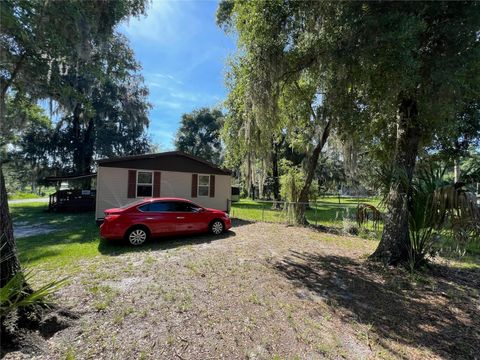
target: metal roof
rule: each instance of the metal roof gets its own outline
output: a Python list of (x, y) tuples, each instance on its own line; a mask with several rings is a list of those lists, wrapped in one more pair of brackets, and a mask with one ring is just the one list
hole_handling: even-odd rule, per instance
[[(199, 157), (179, 151), (171, 151), (169, 152), (124, 156), (97, 160), (98, 166), (127, 168), (136, 169), (146, 169), (170, 171), (188, 172), (195, 173), (211, 173), (227, 175), (231, 175), (231, 171), (222, 168)], [(184, 161), (181, 160), (183, 157)]]

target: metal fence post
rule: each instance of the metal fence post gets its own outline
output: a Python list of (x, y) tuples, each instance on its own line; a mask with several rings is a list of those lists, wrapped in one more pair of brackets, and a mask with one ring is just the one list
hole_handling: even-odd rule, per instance
[(286, 200), (285, 205), (285, 211), (286, 219), (286, 223), (289, 224), (290, 214), (290, 209), (289, 204)]
[(262, 203), (262, 221), (264, 221), (264, 217), (265, 203)]
[(314, 214), (315, 220), (315, 226), (317, 226), (317, 203), (316, 198), (314, 203), (315, 209)]
[(288, 218), (288, 224), (291, 224), (291, 215), (292, 211), (291, 204), (293, 203), (289, 202), (286, 204), (288, 204), (287, 206), (288, 210), (287, 214)]

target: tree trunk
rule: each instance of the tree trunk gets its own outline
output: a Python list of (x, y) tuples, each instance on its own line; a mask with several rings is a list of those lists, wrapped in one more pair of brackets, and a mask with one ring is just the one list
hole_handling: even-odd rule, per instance
[[(7, 144), (0, 144), (0, 287), (3, 287), (20, 269), (20, 265), (17, 253), (17, 250), (13, 234), (13, 227), (9, 211), (7, 194), (2, 166), (4, 159), (2, 159), (5, 149), (1, 148)], [(0, 97), (0, 126), (5, 125), (6, 105), (6, 87), (4, 92), (3, 88)], [(1, 134), (3, 134), (5, 129), (0, 128)]]
[(39, 170), (36, 164), (34, 162), (31, 166), (31, 192), (33, 193), (37, 193), (37, 185), (38, 179), (37, 181)]
[(332, 121), (328, 120), (322, 133), (321, 139), (315, 147), (309, 160), (308, 161), (307, 174), (306, 178), (298, 199), (299, 204), (296, 204), (294, 208), (294, 220), (296, 224), (304, 225), (308, 224), (305, 214), (306, 209), (309, 199), (310, 187), (314, 176), (320, 153), (325, 145), (330, 134), (331, 122)]
[(73, 111), (72, 126), (72, 131), (73, 153), (73, 163), (74, 173), (79, 176), (79, 169), (83, 168), (83, 157), (82, 153), (83, 147), (81, 136), (81, 120), (82, 112), (80, 103), (77, 103)]
[(278, 159), (279, 145), (278, 143), (274, 141), (273, 143), (272, 162), (272, 166), (273, 188), (273, 196), (275, 201), (280, 201), (280, 185), (279, 180)]
[(258, 195), (259, 199), (263, 199), (265, 198), (265, 194), (264, 189), (266, 174), (267, 176), (266, 161), (263, 159), (261, 159), (260, 164), (260, 166), (257, 172), (258, 174)]
[(13, 234), (13, 228), (8, 205), (7, 195), (1, 162), (0, 164), (0, 227), (1, 231), (0, 236), (0, 287), (4, 287), (7, 282), (20, 270), (20, 263), (18, 257), (17, 249)]
[[(83, 148), (83, 158), (82, 165), (84, 167), (80, 169), (81, 174), (85, 174), (90, 173), (92, 164), (93, 163), (94, 147), (95, 140), (94, 137), (94, 122), (92, 117), (88, 123), (87, 128), (84, 135)], [(91, 185), (91, 178), (87, 178), (83, 181), (82, 186), (86, 189), (90, 189)]]
[(457, 158), (455, 159), (454, 160), (454, 182), (456, 183), (460, 182), (461, 171), (460, 168), (460, 162), (458, 158)]
[(8, 133), (7, 132), (7, 129), (3, 128), (6, 126), (6, 120), (5, 122), (6, 116), (6, 95), (3, 95), (3, 91), (0, 95), (0, 137), (1, 135), (0, 142), (0, 147), (2, 147), (7, 144), (3, 144), (4, 138), (4, 134)]
[(252, 191), (253, 184), (252, 179), (252, 171), (251, 160), (251, 156), (250, 152), (248, 152), (247, 157), (247, 164), (246, 168), (247, 176), (247, 197), (252, 198), (254, 197), (254, 195)]
[[(8, 199), (2, 167), (3, 159), (1, 158), (4, 154), (1, 148), (0, 149), (0, 288), (3, 288), (16, 273), (21, 270), (17, 249), (13, 233), (13, 227), (9, 211), (8, 203)], [(0, 95), (0, 135), (4, 135), (4, 130), (1, 126), (5, 126), (6, 108), (6, 98), (8, 90), (14, 81), (23, 64), (25, 57), (25, 52), (20, 57), (15, 66), (9, 79), (2, 84)], [(5, 145), (0, 143), (0, 148)]]
[[(86, 128), (82, 132), (82, 121), (84, 124), (84, 115), (80, 104), (77, 105), (74, 110), (73, 117), (73, 142), (74, 140), (73, 159), (74, 173), (78, 175), (83, 175), (89, 173), (91, 170), (91, 166), (93, 161), (94, 145), (94, 119), (90, 118), (86, 124)], [(82, 181), (81, 186), (84, 188), (90, 187), (90, 180), (89, 178)]]
[(419, 143), (421, 136), (418, 121), (418, 110), (416, 100), (411, 98), (403, 98), (400, 103), (397, 126), (397, 130), (395, 154), (393, 162), (393, 179), (390, 186), (387, 203), (387, 209), (384, 227), (381, 240), (376, 250), (370, 257), (372, 260), (379, 261), (391, 265), (395, 265), (403, 262), (408, 259), (409, 236), (408, 215), (409, 200), (411, 193), (411, 186), (414, 169), (418, 152)]

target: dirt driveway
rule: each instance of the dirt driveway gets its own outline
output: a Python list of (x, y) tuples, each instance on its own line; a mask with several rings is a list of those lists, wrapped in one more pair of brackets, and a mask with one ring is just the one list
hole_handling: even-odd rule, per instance
[[(341, 358), (354, 359), (377, 358), (472, 358), (480, 343), (478, 309), (479, 274), (437, 266), (431, 275), (420, 280), (405, 280), (405, 273), (385, 270), (365, 263), (364, 259), (375, 247), (376, 241), (326, 234), (310, 229), (274, 224), (237, 222), (233, 231), (220, 238), (205, 236), (159, 241), (150, 246), (113, 252), (109, 250), (94, 260), (78, 264), (82, 270), (73, 277), (69, 285), (60, 291), (58, 301), (81, 315), (75, 324), (51, 337), (40, 359), (298, 359)], [(6, 356), (12, 358), (22, 355), (17, 353)], [(53, 276), (51, 272), (38, 275)]]

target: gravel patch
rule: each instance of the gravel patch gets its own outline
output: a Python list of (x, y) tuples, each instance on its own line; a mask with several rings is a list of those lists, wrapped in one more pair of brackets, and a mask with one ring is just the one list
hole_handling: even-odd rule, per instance
[(36, 223), (32, 224), (27, 222), (15, 222), (14, 225), (14, 237), (19, 238), (39, 235), (46, 234), (56, 231), (58, 228), (52, 225)]
[[(478, 298), (471, 297), (479, 283), (465, 283), (460, 294), (454, 277), (436, 278), (414, 286), (406, 278), (406, 273), (373, 267), (362, 259), (376, 247), (376, 241), (321, 233), (312, 229), (291, 227), (279, 224), (251, 223), (234, 227), (232, 232), (220, 237), (203, 236), (157, 240), (162, 246), (147, 246), (113, 256), (106, 254), (82, 263), (82, 272), (73, 275), (69, 285), (58, 292), (56, 301), (65, 304), (81, 316), (75, 325), (57, 333), (48, 340), (48, 348), (35, 359), (305, 359), (448, 358), (449, 350), (465, 358), (475, 350), (468, 348), (478, 344), (478, 319), (473, 316), (479, 307)], [(436, 290), (452, 295), (455, 288), (455, 296), (439, 299)], [(7, 354), (6, 359), (23, 358), (21, 353)], [(452, 350), (450, 341), (463, 343)]]

